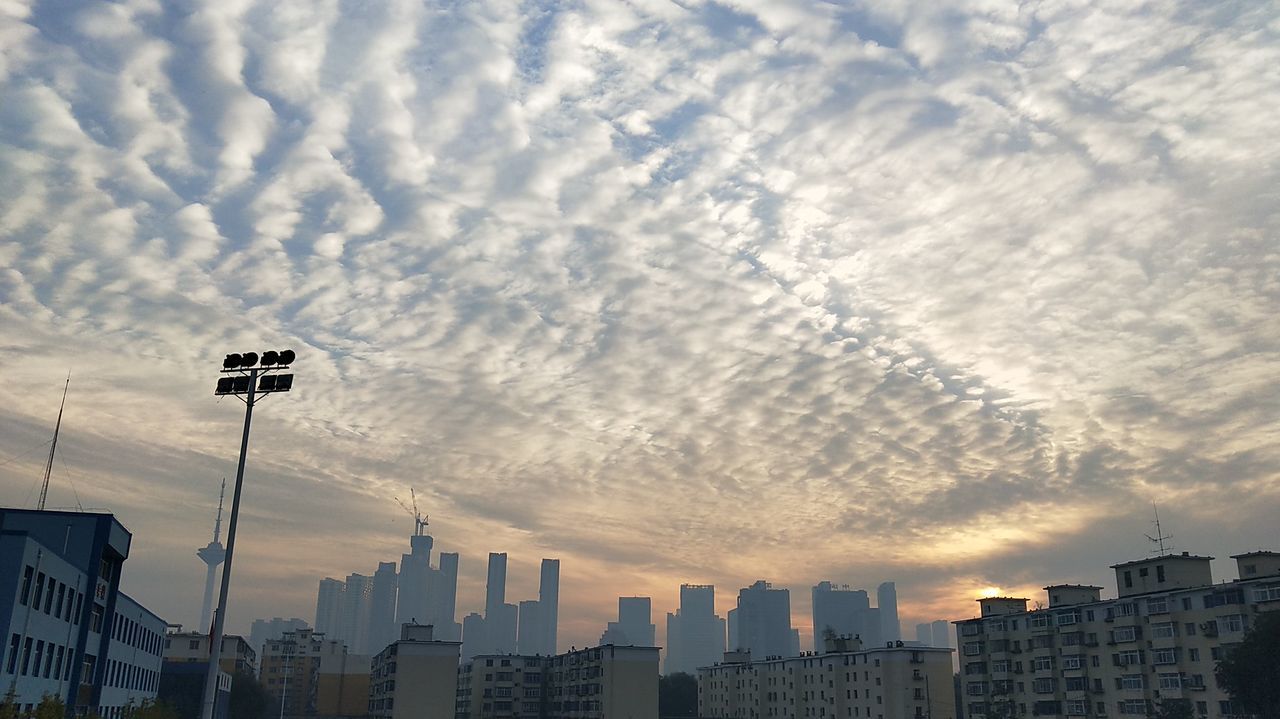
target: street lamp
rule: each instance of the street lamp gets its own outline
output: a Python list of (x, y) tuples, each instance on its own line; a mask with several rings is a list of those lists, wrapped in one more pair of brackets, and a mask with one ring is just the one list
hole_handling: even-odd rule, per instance
[(258, 399), (267, 394), (290, 391), (294, 376), (288, 369), (296, 357), (294, 350), (265, 351), (261, 356), (254, 352), (227, 354), (223, 362), (222, 377), (218, 378), (214, 395), (219, 396), (234, 395), (245, 402), (246, 410), (229, 526), (218, 604), (210, 637), (209, 664), (205, 682), (201, 719), (213, 719), (216, 700), (220, 657), (243, 479), (253, 407)]

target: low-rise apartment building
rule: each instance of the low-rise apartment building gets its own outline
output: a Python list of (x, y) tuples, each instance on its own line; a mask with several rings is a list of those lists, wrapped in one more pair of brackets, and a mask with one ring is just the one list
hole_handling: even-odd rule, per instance
[(456, 696), (461, 642), (435, 641), (433, 627), (429, 625), (403, 624), (400, 637), (374, 657), (371, 664), (368, 715), (370, 719), (452, 719), (456, 710)]
[(698, 669), (699, 716), (709, 719), (837, 718), (880, 719), (955, 719), (951, 649), (912, 646), (900, 641), (865, 649), (856, 637), (829, 637), (822, 653), (813, 652), (796, 657), (772, 657), (754, 661), (747, 652), (726, 652), (724, 663)]
[(1116, 599), (1102, 599), (1100, 586), (1062, 584), (1046, 587), (1048, 606), (1027, 611), (1028, 599), (1003, 597), (979, 599), (980, 617), (955, 622), (959, 639), (962, 689), (967, 717), (1145, 717), (1163, 705), (1183, 703), (1199, 717), (1217, 719), (1236, 715), (1228, 695), (1217, 686), (1214, 675), (1216, 661), (1245, 635), (1258, 613), (1280, 608), (1280, 553), (1259, 551), (1235, 556), (1240, 578), (1215, 585), (1210, 568), (1212, 558), (1181, 553), (1113, 565), (1117, 586)]
[(605, 645), (552, 656), (486, 655), (475, 657), (459, 670), (456, 715), (457, 719), (658, 719), (659, 648)]

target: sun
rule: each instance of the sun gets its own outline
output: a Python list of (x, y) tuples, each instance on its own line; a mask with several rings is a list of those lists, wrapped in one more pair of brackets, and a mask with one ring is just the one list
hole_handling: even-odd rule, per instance
[(988, 586), (979, 590), (979, 597), (986, 598), (997, 597), (1001, 595), (1001, 589), (998, 587), (992, 586)]

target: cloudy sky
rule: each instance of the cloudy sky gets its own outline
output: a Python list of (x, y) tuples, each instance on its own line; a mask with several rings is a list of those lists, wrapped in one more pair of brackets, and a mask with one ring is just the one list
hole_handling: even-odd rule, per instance
[(0, 504), (34, 507), (65, 374), (72, 380), (48, 505), (111, 508), (136, 535), (124, 586), (172, 622), (196, 623), (204, 574), (193, 550), (210, 540), (220, 478), (234, 475), (243, 406), (211, 395), (223, 352), (296, 348), (296, 391), (264, 400), (256, 413), (233, 587), (230, 630), (267, 615), (313, 617), (317, 578), (371, 570), (405, 550), (413, 522), (394, 502), (415, 487), (440, 548), (462, 552), (461, 614), (480, 608), (486, 552), (510, 552), (509, 601), (534, 596), (539, 557), (562, 558), (562, 644), (593, 642), (622, 594), (653, 595), (656, 618), (672, 607), (680, 581), (716, 583), (722, 612), (757, 577), (792, 588), (797, 626), (808, 624), (809, 586), (824, 579), (865, 587), (897, 579), (904, 622), (969, 616), (983, 587), (1030, 593), (1055, 580), (1112, 584), (1107, 564), (1146, 556), (1154, 500), (1177, 549), (1215, 555), (1220, 578), (1232, 576), (1227, 554), (1280, 543), (1280, 141), (1280, 10), (1259, 1), (1030, 0), (426, 2), (422, 0), (0, 0)]

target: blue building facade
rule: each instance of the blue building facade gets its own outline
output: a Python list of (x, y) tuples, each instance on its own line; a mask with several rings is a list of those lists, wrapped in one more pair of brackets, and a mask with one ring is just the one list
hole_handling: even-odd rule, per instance
[[(155, 662), (143, 657), (140, 662), (158, 668), (163, 642), (163, 621), (120, 593), (119, 588), (122, 565), (129, 555), (132, 536), (111, 514), (0, 508), (0, 636), (4, 637), (4, 655), (0, 663), (0, 691), (13, 691), (17, 703), (24, 708), (38, 704), (45, 694), (61, 698), (71, 714), (82, 715), (94, 711), (105, 716), (115, 714), (118, 692), (103, 693), (111, 670), (119, 671), (111, 661), (113, 635), (122, 637), (128, 627), (130, 642), (150, 642)], [(128, 696), (136, 702), (155, 695), (154, 690), (139, 689)], [(140, 630), (125, 624), (127, 614), (136, 614)]]

